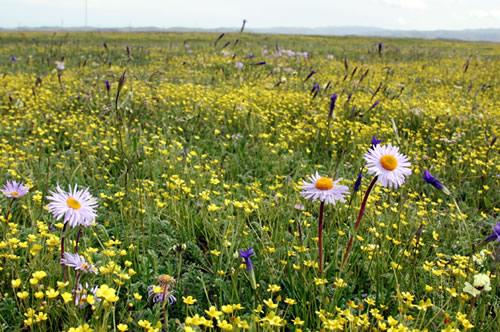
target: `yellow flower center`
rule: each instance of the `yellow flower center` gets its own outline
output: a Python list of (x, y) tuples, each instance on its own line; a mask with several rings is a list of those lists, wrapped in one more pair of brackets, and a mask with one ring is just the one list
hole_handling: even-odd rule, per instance
[(316, 188), (320, 190), (329, 190), (333, 188), (333, 180), (330, 178), (325, 177), (321, 177), (316, 181), (315, 186)]
[(19, 196), (19, 193), (16, 191), (14, 191), (10, 193), (12, 195), (10, 196), (17, 197)]
[(81, 204), (75, 199), (73, 197), (69, 197), (67, 200), (67, 206), (72, 209), (77, 210), (81, 208)]
[(397, 158), (392, 155), (384, 155), (380, 158), (380, 162), (383, 168), (389, 171), (392, 171), (397, 168), (398, 164)]

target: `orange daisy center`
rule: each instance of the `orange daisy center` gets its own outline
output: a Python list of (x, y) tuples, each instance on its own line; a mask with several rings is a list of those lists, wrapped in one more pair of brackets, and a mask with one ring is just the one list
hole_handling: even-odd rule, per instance
[(10, 196), (17, 197), (19, 196), (19, 193), (16, 191), (14, 191), (10, 193), (12, 195)]
[(77, 210), (81, 208), (81, 204), (75, 199), (73, 197), (69, 197), (67, 200), (67, 206), (72, 209)]
[(384, 155), (380, 158), (380, 162), (383, 168), (389, 171), (392, 171), (397, 168), (398, 164), (397, 158), (395, 156), (391, 155)]
[(316, 188), (320, 190), (329, 190), (333, 188), (333, 180), (330, 178), (325, 177), (321, 177), (316, 181), (315, 186)]

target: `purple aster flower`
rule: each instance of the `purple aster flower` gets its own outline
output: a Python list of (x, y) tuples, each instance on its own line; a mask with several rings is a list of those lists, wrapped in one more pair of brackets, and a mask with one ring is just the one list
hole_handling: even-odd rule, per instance
[(251, 247), (245, 250), (241, 249), (239, 251), (240, 257), (244, 259), (245, 261), (247, 271), (251, 271), (253, 270), (253, 266), (252, 261), (250, 257), (254, 255), (254, 249)]
[(484, 240), (487, 242), (493, 241), (497, 241), (500, 242), (500, 222), (497, 222), (495, 226), (493, 226), (493, 232)]
[(236, 62), (235, 65), (236, 69), (241, 70), (244, 68), (244, 64), (241, 62)]
[(29, 191), (28, 187), (26, 187), (23, 183), (14, 181), (7, 181), (7, 182), (1, 190), (0, 188), (0, 190), (5, 196), (9, 198), (16, 199), (21, 197), (27, 194)]
[(359, 190), (361, 185), (362, 177), (363, 177), (362, 172), (359, 172), (359, 173), (356, 180), (354, 184), (353, 191), (354, 192), (360, 191)]
[(158, 285), (152, 285), (148, 287), (148, 296), (152, 299), (153, 303), (160, 303), (167, 302), (170, 306), (176, 302), (176, 297), (172, 294), (175, 292), (173, 288), (176, 282), (174, 278), (168, 275), (160, 275), (158, 279)]
[(97, 274), (97, 270), (94, 265), (91, 264), (86, 261), (84, 257), (78, 254), (73, 254), (66, 252), (65, 252), (60, 262), (63, 265), (71, 267), (77, 271), (81, 271), (87, 273), (92, 273)]
[(176, 302), (176, 297), (169, 292), (164, 290), (166, 289), (165, 288), (160, 286), (149, 286), (148, 289), (148, 296), (152, 299), (153, 303), (162, 303), (166, 301), (167, 301), (170, 306)]
[(75, 305), (79, 306), (81, 308), (85, 307), (88, 303), (87, 302), (87, 297), (91, 294), (94, 298), (96, 303), (100, 303), (102, 300), (96, 295), (98, 287), (98, 286), (91, 287), (88, 283), (85, 283), (85, 287), (83, 287), (83, 285), (79, 283), (74, 291), (74, 297)]
[(335, 94), (332, 94), (330, 98), (330, 102), (328, 118), (331, 118), (333, 114), (334, 108), (335, 110), (335, 105), (338, 98), (338, 95), (334, 93)]

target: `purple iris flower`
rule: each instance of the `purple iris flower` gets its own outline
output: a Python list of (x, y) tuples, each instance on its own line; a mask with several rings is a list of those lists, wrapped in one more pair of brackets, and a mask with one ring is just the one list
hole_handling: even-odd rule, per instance
[(317, 73), (315, 70), (312, 70), (307, 76), (304, 81), (304, 82), (310, 79), (313, 75)]
[(239, 250), (240, 257), (244, 259), (246, 266), (246, 270), (249, 271), (253, 271), (253, 264), (251, 258), (255, 253), (254, 254), (254, 249), (251, 247), (247, 249), (246, 250), (242, 249)]
[(311, 88), (311, 93), (313, 93), (320, 90), (320, 86), (319, 83), (314, 83), (312, 89)]
[(377, 102), (376, 100), (368, 110), (369, 111), (370, 111), (379, 105), (380, 101), (377, 100)]
[(363, 177), (362, 172), (359, 172), (359, 173), (355, 182), (354, 185), (353, 191), (355, 192), (359, 191), (361, 185), (362, 177)]
[(372, 136), (371, 142), (372, 148), (376, 146), (382, 142), (382, 140), (377, 139), (377, 137), (376, 136)]
[(436, 178), (427, 170), (425, 170), (423, 176), (424, 181), (430, 184), (439, 190), (443, 190), (443, 186), (441, 182)]
[(484, 240), (487, 242), (493, 241), (497, 240), (496, 241), (500, 242), (500, 222), (497, 222), (495, 226), (493, 226), (493, 232)]
[(328, 118), (331, 118), (333, 114), (333, 112), (335, 108), (336, 102), (338, 98), (338, 95), (334, 93), (335, 94), (332, 94), (330, 98), (330, 102)]

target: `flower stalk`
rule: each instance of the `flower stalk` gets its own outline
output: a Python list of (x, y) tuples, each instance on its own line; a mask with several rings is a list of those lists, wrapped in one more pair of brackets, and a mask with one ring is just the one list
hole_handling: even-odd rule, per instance
[(321, 275), (323, 272), (324, 259), (323, 256), (323, 234), (324, 206), (325, 204), (323, 200), (320, 204), (320, 208), (318, 222), (318, 257), (319, 271)]
[[(365, 211), (368, 198), (378, 179), (378, 178), (377, 174), (372, 180), (369, 185), (369, 186), (366, 191), (362, 201), (358, 215), (354, 226), (354, 233), (356, 233), (360, 226), (361, 221)], [(342, 263), (342, 267), (344, 266), (349, 256), (350, 252), (351, 251), (354, 239), (354, 234), (352, 234), (349, 239), (343, 258)]]

